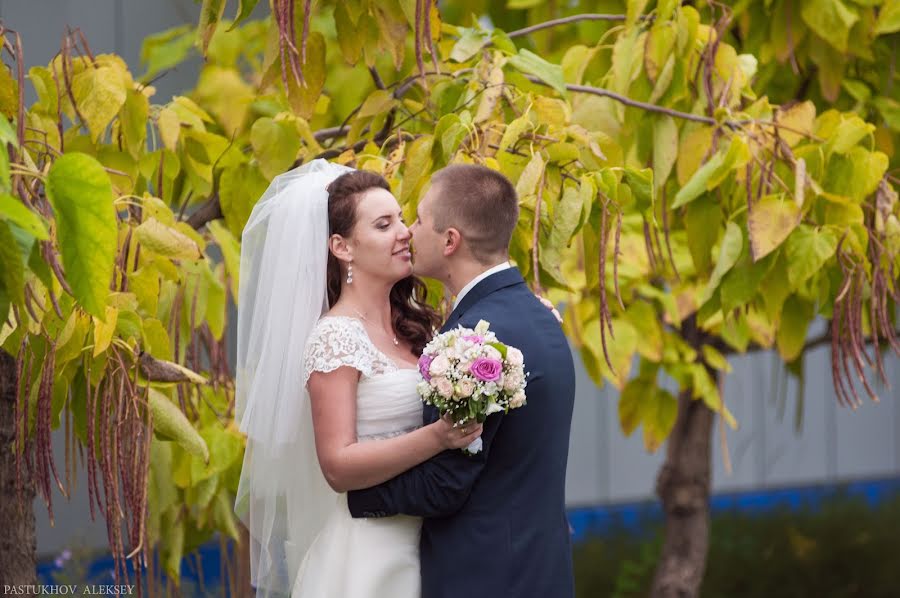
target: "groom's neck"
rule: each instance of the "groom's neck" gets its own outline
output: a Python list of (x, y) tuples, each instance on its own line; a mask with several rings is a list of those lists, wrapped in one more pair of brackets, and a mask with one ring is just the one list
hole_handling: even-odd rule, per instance
[(509, 257), (499, 257), (486, 264), (473, 260), (467, 260), (456, 265), (449, 273), (447, 284), (448, 289), (454, 297), (458, 295), (464, 287), (477, 277), (485, 272), (498, 265), (509, 262)]

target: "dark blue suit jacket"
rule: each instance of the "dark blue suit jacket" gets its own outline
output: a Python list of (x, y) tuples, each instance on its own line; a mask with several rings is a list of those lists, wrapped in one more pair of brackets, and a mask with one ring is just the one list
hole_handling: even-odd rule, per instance
[[(469, 291), (448, 319), (443, 331), (461, 325), (472, 329), (483, 318), (501, 341), (518, 348), (524, 353), (525, 371), (530, 372), (526, 389), (527, 403), (523, 408), (488, 416), (483, 431), (484, 451), (471, 457), (458, 450), (448, 451), (376, 487), (348, 492), (349, 509), (354, 517), (379, 517), (400, 514), (425, 517), (421, 537), (422, 598), (570, 598), (574, 595), (570, 535), (565, 509), (564, 491), (575, 386), (574, 366), (569, 346), (557, 320), (527, 287), (518, 269), (512, 268), (489, 275)], [(436, 421), (438, 414), (433, 407), (425, 406), (425, 423)]]

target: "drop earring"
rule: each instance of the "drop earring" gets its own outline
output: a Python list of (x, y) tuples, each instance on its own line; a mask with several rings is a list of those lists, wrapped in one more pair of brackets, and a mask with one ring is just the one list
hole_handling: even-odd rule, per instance
[(346, 283), (351, 285), (353, 281), (352, 264), (351, 262), (348, 266)]

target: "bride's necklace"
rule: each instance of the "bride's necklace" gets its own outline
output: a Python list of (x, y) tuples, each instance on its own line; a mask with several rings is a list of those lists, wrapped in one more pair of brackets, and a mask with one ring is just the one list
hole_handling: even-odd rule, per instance
[[(350, 308), (353, 309), (360, 318), (365, 321), (368, 322), (368, 320), (359, 310), (355, 308)], [(395, 334), (392, 339), (392, 341), (395, 346), (399, 346), (399, 342)], [(383, 332), (383, 330), (379, 328), (379, 332)]]

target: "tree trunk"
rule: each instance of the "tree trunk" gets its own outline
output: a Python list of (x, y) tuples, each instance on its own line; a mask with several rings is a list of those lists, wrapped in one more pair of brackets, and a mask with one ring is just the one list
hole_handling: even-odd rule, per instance
[[(709, 542), (709, 500), (711, 476), (711, 458), (710, 445), (714, 413), (700, 400), (693, 399), (689, 388), (681, 391), (678, 398), (678, 413), (676, 423), (667, 442), (667, 458), (657, 478), (657, 493), (661, 500), (665, 517), (665, 539), (653, 582), (652, 594), (654, 598), (692, 598), (698, 596), (704, 573)], [(685, 323), (683, 334), (699, 350), (698, 334), (691, 320)], [(716, 380), (716, 371), (709, 372)]]
[(33, 506), (35, 490), (32, 480), (23, 465), (21, 472), (23, 480), (23, 505), (19, 503), (16, 492), (15, 447), (15, 434), (16, 366), (14, 358), (0, 349), (0, 526), (4, 530), (0, 535), (0, 588), (7, 585), (36, 584), (36, 536)]

